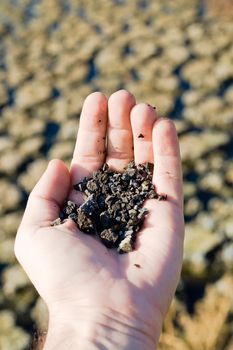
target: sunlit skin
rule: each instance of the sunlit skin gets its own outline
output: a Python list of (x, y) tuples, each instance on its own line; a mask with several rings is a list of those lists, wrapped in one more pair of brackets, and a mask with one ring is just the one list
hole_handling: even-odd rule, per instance
[[(120, 90), (111, 95), (109, 99), (99, 91), (91, 94), (85, 100), (80, 118), (78, 134), (70, 169), (60, 160), (54, 160), (50, 162), (47, 169), (32, 191), (16, 238), (15, 251), (17, 257), (49, 309), (49, 326), (45, 349), (141, 349), (155, 349), (161, 330), (162, 323), (178, 283), (181, 268), (184, 232), (183, 212), (182, 177), (178, 140), (174, 124), (168, 119), (159, 119), (154, 108), (146, 103), (136, 103), (134, 96), (125, 90)], [(153, 181), (158, 193), (167, 194), (169, 200), (160, 202), (155, 199), (147, 200), (145, 206), (150, 210), (142, 229), (138, 235), (135, 250), (127, 254), (120, 254), (103, 246), (97, 238), (80, 232), (73, 221), (69, 220), (62, 225), (51, 227), (51, 223), (58, 215), (64, 201), (68, 198), (80, 203), (81, 195), (73, 189), (73, 185), (99, 168), (106, 162), (114, 169), (120, 171), (134, 158), (137, 163), (154, 162)], [(138, 136), (142, 133), (144, 138)]]

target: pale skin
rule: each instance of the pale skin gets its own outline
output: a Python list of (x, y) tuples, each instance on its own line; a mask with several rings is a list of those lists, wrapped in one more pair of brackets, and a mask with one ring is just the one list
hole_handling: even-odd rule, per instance
[[(168, 119), (159, 119), (154, 108), (144, 103), (136, 103), (134, 96), (125, 90), (120, 90), (108, 97), (99, 92), (92, 93), (85, 100), (81, 114), (78, 134), (70, 169), (60, 160), (53, 160), (32, 191), (16, 238), (15, 247), (16, 256), (49, 308), (49, 326), (44, 349), (70, 350), (77, 349), (125, 349), (142, 350), (156, 349), (163, 321), (175, 291), (181, 270), (184, 232), (182, 182), (182, 175), (178, 140), (174, 124)], [(80, 232), (73, 221), (69, 220), (62, 225), (51, 227), (51, 222), (57, 218), (62, 204), (68, 198), (80, 203), (81, 197), (72, 187), (85, 176), (89, 176), (105, 162), (112, 168), (120, 171), (134, 158), (137, 163), (154, 162), (153, 180), (158, 193), (167, 194), (169, 200), (160, 202), (154, 199), (148, 200), (144, 205), (150, 210), (143, 227), (138, 235), (135, 250), (127, 254), (120, 254), (103, 246), (98, 239)], [(141, 132), (145, 138), (137, 138)]]

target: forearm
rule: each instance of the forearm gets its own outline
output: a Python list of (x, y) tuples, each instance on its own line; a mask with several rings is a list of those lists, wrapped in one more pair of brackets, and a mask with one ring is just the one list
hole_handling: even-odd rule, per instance
[(161, 329), (157, 327), (153, 332), (147, 331), (145, 324), (140, 324), (140, 328), (135, 320), (116, 319), (114, 314), (110, 316), (102, 315), (96, 315), (95, 317), (91, 317), (91, 322), (88, 317), (84, 318), (62, 318), (64, 319), (51, 317), (50, 319), (48, 332), (45, 343), (44, 350), (69, 350), (79, 350), (86, 349), (90, 350), (109, 349), (113, 350), (118, 349), (131, 350), (148, 350), (155, 349), (157, 344)]

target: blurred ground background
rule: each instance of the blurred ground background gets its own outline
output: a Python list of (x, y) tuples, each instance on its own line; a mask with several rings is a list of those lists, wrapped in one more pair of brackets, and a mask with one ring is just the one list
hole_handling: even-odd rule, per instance
[(34, 331), (46, 329), (47, 315), (45, 307), (15, 259), (13, 251), (14, 238), (29, 193), (51, 158), (60, 158), (69, 163), (78, 127), (78, 118), (83, 100), (91, 91), (100, 90), (109, 95), (121, 87), (131, 91), (139, 101), (145, 101), (157, 106), (160, 116), (168, 116), (174, 120), (180, 137), (184, 174), (186, 234), (183, 272), (177, 292), (165, 323), (159, 350), (233, 350), (233, 215), (233, 165), (232, 161), (233, 149), (232, 133), (233, 125), (233, 1), (177, 0), (173, 1), (131, 0), (0, 0), (0, 240), (0, 350), (19, 350), (28, 349)]

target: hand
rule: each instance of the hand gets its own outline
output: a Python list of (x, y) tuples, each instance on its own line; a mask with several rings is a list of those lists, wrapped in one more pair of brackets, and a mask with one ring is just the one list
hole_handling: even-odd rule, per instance
[[(77, 139), (70, 170), (59, 160), (50, 161), (47, 169), (29, 196), (28, 204), (16, 237), (15, 252), (17, 257), (41, 296), (47, 304), (49, 311), (49, 327), (45, 349), (154, 349), (158, 341), (163, 320), (169, 306), (179, 279), (181, 267), (184, 229), (183, 216), (182, 176), (178, 141), (174, 124), (166, 119), (158, 119), (153, 107), (144, 103), (136, 104), (134, 96), (122, 89), (113, 94), (108, 100), (101, 92), (93, 93), (86, 98), (82, 111)], [(63, 202), (68, 198), (78, 202), (80, 194), (73, 190), (73, 186), (85, 176), (89, 176), (106, 162), (114, 169), (121, 170), (134, 158), (137, 163), (155, 162), (153, 178), (158, 193), (167, 194), (169, 200), (160, 202), (154, 199), (148, 200), (145, 205), (150, 210), (143, 227), (137, 236), (136, 249), (131, 253), (119, 255), (116, 251), (107, 249), (94, 237), (80, 232), (73, 221), (69, 220), (62, 225), (51, 227), (51, 222), (58, 217)], [(144, 138), (138, 138), (139, 133), (144, 134)]]

